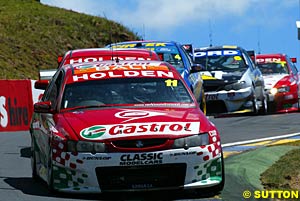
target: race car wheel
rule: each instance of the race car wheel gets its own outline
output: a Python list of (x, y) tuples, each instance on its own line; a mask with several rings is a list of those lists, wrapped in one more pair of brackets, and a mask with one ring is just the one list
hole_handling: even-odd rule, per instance
[(268, 107), (267, 100), (266, 96), (263, 96), (263, 100), (261, 102), (261, 107), (259, 111), (260, 114), (264, 115), (268, 113)]
[(223, 153), (221, 157), (222, 163), (222, 180), (218, 185), (210, 187), (203, 189), (196, 190), (196, 194), (200, 195), (200, 196), (204, 195), (207, 196), (212, 197), (216, 195), (221, 194), (219, 193), (223, 190), (225, 183), (225, 175), (224, 166), (224, 162)]
[(50, 148), (48, 161), (47, 174), (48, 172), (47, 176), (47, 180), (48, 188), (49, 192), (54, 193), (55, 193), (55, 190), (53, 184), (54, 179), (53, 178), (53, 169), (52, 154), (52, 148)]
[(257, 101), (257, 100), (255, 97), (252, 101), (253, 106), (252, 111), (253, 114), (256, 115), (258, 114), (258, 109), (259, 111), (257, 104), (258, 106)]
[(36, 162), (37, 164), (36, 157), (35, 149), (34, 140), (32, 136), (31, 143), (31, 161), (32, 175), (32, 179), (37, 180), (38, 180), (37, 168), (35, 167), (37, 166)]

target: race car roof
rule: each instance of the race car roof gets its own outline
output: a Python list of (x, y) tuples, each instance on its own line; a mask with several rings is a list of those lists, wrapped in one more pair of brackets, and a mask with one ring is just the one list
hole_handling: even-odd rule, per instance
[(178, 42), (172, 41), (155, 40), (142, 40), (138, 41), (127, 41), (115, 43), (110, 44), (105, 47), (115, 47), (120, 48), (118, 47), (125, 48), (143, 47), (147, 44), (160, 44), (171, 45), (178, 44)]
[(79, 49), (71, 50), (65, 54), (68, 55), (69, 55), (70, 58), (73, 57), (87, 56), (106, 55), (115, 55), (115, 56), (119, 54), (119, 55), (123, 54), (130, 55), (141, 55), (150, 56), (155, 55), (157, 54), (153, 51), (145, 49), (133, 48), (112, 48), (114, 49), (108, 48), (91, 48), (89, 49)]

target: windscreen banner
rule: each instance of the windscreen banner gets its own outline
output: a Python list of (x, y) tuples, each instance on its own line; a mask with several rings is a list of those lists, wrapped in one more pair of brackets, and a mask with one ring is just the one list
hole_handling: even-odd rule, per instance
[(7, 131), (18, 131), (29, 130), (30, 123), (33, 110), (33, 104), (32, 87), (31, 80), (0, 80), (0, 132)]

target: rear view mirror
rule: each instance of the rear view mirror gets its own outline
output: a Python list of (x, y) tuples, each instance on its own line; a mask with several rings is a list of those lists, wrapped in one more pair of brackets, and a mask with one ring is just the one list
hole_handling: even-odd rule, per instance
[(293, 63), (297, 63), (297, 58), (291, 58), (291, 60)]

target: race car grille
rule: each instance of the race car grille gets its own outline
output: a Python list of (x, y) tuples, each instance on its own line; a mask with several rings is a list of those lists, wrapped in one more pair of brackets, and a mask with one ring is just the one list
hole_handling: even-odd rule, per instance
[(99, 185), (101, 190), (105, 192), (106, 191), (131, 190), (142, 190), (175, 188), (179, 188), (183, 186), (185, 178), (186, 170), (186, 165), (187, 164), (183, 163), (175, 164), (169, 164), (149, 165), (150, 166), (143, 165), (135, 166), (131, 166), (97, 167), (96, 169), (96, 173)]
[(162, 145), (166, 143), (168, 139), (164, 138), (151, 138), (153, 139), (148, 139), (130, 140), (123, 140), (113, 141), (112, 144), (117, 147), (120, 148), (147, 148), (151, 147), (158, 146)]
[(226, 83), (222, 80), (216, 80), (212, 81), (208, 80), (205, 80), (203, 84), (203, 85), (205, 92), (217, 91), (224, 90), (224, 87), (229, 83)]
[(225, 104), (224, 101), (220, 100), (215, 100), (217, 101), (208, 101), (207, 104), (207, 113), (211, 114), (222, 113), (226, 113), (228, 112)]

